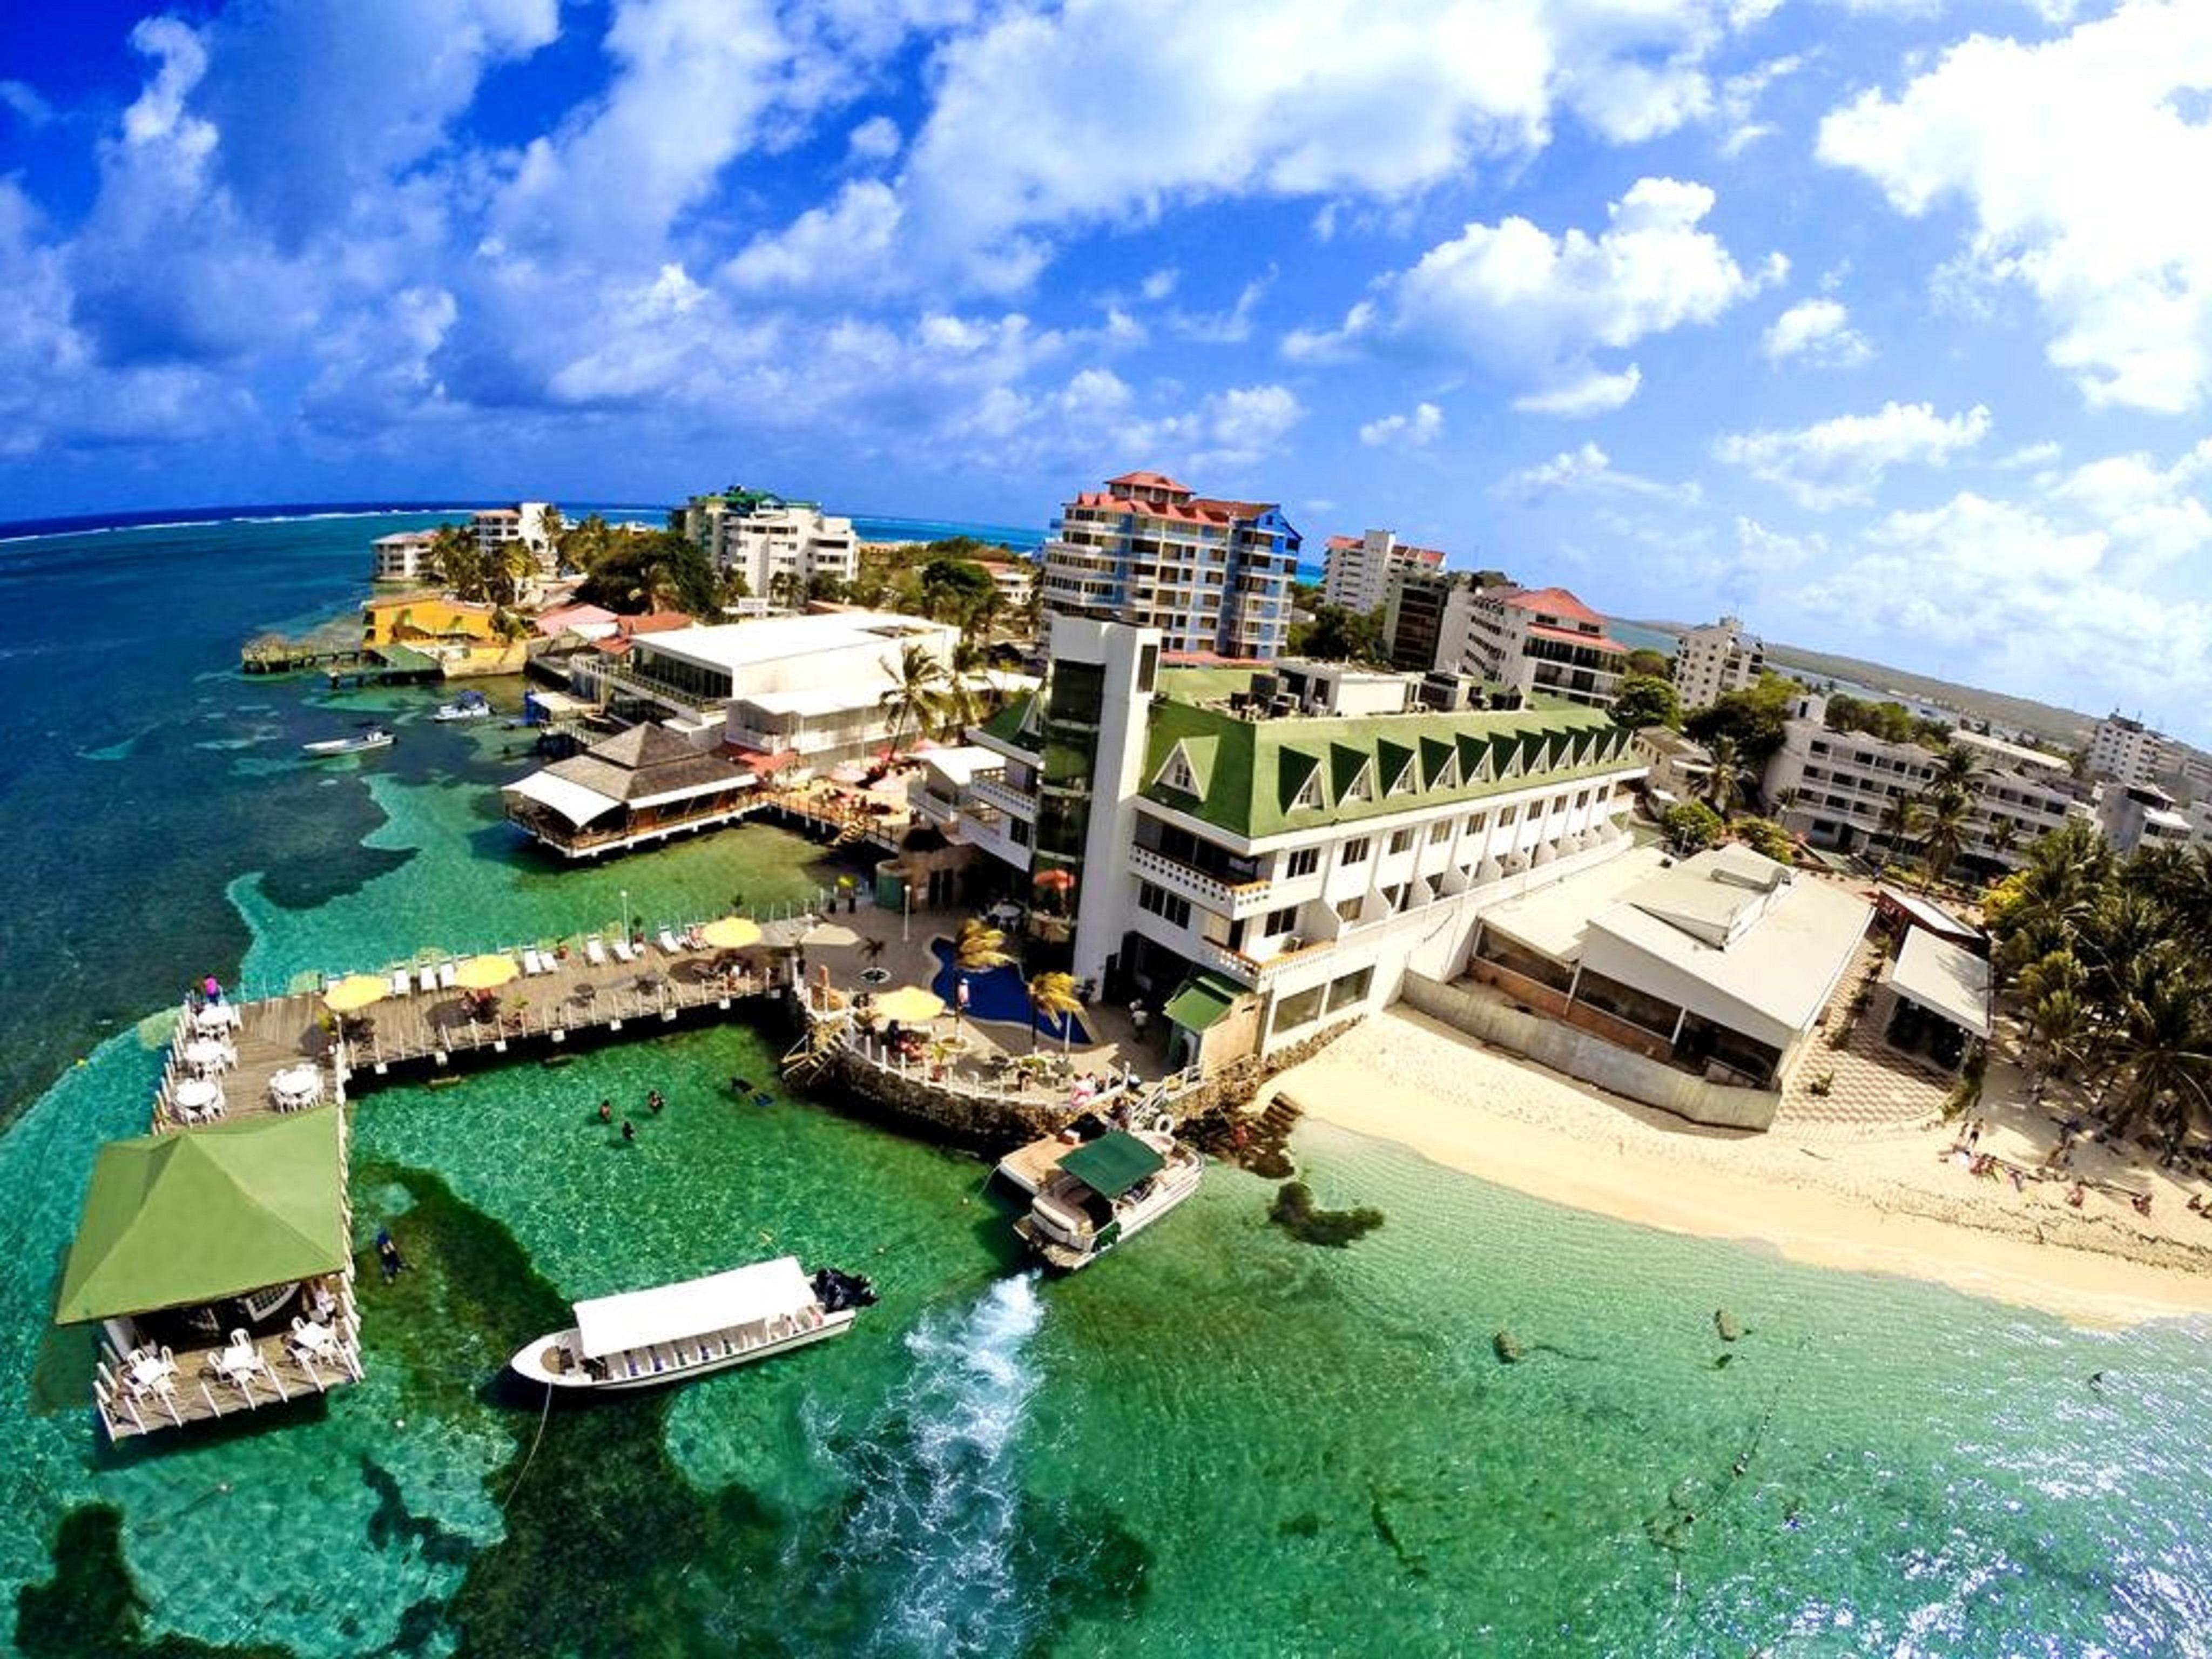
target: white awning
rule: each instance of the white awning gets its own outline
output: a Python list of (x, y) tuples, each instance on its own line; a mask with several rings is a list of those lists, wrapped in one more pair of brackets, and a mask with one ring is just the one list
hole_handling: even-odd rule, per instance
[(1899, 994), (1974, 1036), (1985, 1039), (1989, 1036), (1990, 966), (1983, 958), (1917, 927), (1908, 931), (1903, 948), (1890, 970), (1890, 982)]
[(505, 786), (502, 793), (520, 796), (551, 809), (578, 828), (606, 811), (622, 805), (620, 801), (545, 769)]
[(725, 777), (708, 780), (701, 782), (638, 798), (629, 803), (635, 808), (649, 807), (750, 785), (757, 780), (750, 771), (733, 771)]
[(815, 1303), (811, 1283), (796, 1257), (787, 1256), (686, 1282), (576, 1303), (574, 1309), (583, 1356), (594, 1358), (660, 1342), (692, 1338), (761, 1321), (780, 1314), (794, 1315)]

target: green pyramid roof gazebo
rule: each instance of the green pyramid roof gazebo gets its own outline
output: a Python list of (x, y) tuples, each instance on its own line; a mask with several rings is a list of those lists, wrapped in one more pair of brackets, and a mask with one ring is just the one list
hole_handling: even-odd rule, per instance
[(300, 1114), (261, 1117), (110, 1143), (98, 1154), (79, 1229), (65, 1263), (55, 1318), (64, 1325), (204, 1303), (343, 1268), (349, 1259), (340, 1108), (330, 1107)]

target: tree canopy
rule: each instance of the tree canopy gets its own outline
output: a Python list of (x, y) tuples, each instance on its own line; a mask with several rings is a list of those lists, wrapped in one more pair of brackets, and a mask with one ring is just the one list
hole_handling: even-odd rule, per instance
[(1389, 656), (1383, 636), (1382, 608), (1364, 614), (1325, 601), (1314, 607), (1312, 622), (1294, 623), (1289, 632), (1285, 654), (1325, 661), (1349, 662), (1387, 668)]
[(1721, 834), (1724, 824), (1720, 815), (1701, 802), (1685, 801), (1667, 809), (1661, 822), (1673, 844), (1683, 853), (1694, 853), (1710, 846)]
[(638, 614), (660, 609), (676, 609), (702, 618), (717, 614), (722, 589), (721, 579), (704, 550), (679, 533), (662, 530), (647, 534), (622, 534), (611, 537), (606, 550), (596, 557), (577, 593), (580, 599), (623, 614)]
[(1655, 725), (1679, 730), (1682, 720), (1678, 693), (1669, 680), (1637, 672), (1625, 675), (1610, 713), (1615, 724), (1631, 731)]
[(1795, 690), (1792, 682), (1768, 672), (1752, 686), (1726, 692), (1714, 703), (1686, 715), (1683, 726), (1689, 735), (1709, 746), (1723, 735), (1733, 739), (1740, 759), (1747, 766), (1759, 767), (1782, 745), (1790, 704)]

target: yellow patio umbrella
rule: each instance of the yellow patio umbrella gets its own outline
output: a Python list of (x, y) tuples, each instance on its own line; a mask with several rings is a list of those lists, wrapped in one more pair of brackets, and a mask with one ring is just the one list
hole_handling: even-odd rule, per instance
[(708, 946), (719, 949), (740, 949), (757, 943), (763, 936), (761, 927), (748, 917), (732, 915), (707, 924), (700, 930), (702, 942)]
[(885, 1018), (908, 1024), (926, 1022), (938, 1018), (945, 1012), (945, 1005), (943, 1000), (928, 990), (915, 986), (906, 986), (878, 996), (873, 1001), (873, 1009)]
[(388, 982), (379, 975), (356, 974), (343, 978), (328, 987), (323, 997), (326, 1006), (336, 1013), (354, 1012), (380, 1000), (388, 992)]
[(456, 971), (454, 982), (457, 987), (468, 989), (488, 989), (504, 984), (516, 977), (520, 971), (519, 964), (510, 957), (498, 954), (488, 954), (472, 957), (460, 963)]

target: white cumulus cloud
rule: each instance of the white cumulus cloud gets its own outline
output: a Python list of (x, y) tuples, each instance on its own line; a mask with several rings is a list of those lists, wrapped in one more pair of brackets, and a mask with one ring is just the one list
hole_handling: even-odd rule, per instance
[(1395, 413), (1363, 424), (1358, 432), (1361, 444), (1374, 447), (1425, 447), (1442, 435), (1444, 422), (1442, 410), (1435, 404), (1421, 401), (1410, 414)]
[(1771, 324), (1762, 337), (1762, 350), (1769, 361), (1777, 364), (1794, 360), (1822, 368), (1850, 368), (1863, 362), (1872, 356), (1872, 348), (1863, 334), (1850, 325), (1847, 308), (1838, 301), (1814, 297), (1790, 307)]
[(1873, 415), (1844, 415), (1796, 430), (1763, 430), (1723, 435), (1713, 447), (1716, 457), (1788, 492), (1805, 507), (1817, 511), (1871, 499), (1891, 467), (1907, 464), (1941, 468), (1954, 456), (1978, 444), (1992, 425), (1989, 410), (1978, 405), (1960, 415), (1938, 416), (1930, 404), (1900, 404), (1891, 401)]
[(1702, 490), (1694, 480), (1675, 485), (1616, 468), (1607, 452), (1595, 441), (1586, 441), (1576, 449), (1558, 453), (1549, 460), (1508, 475), (1493, 486), (1492, 493), (1503, 498), (1534, 502), (1559, 493), (1622, 495), (1692, 505), (1702, 500)]
[(1777, 253), (1748, 275), (1704, 222), (1715, 204), (1714, 192), (1704, 184), (1644, 177), (1609, 207), (1607, 228), (1595, 235), (1574, 228), (1555, 235), (1517, 215), (1492, 224), (1474, 223), (1383, 284), (1381, 301), (1361, 301), (1335, 331), (1293, 333), (1284, 344), (1291, 356), (1325, 359), (1377, 338), (1428, 355), (1481, 365), (1530, 387), (1516, 406), (1540, 412), (1585, 415), (1619, 407), (1634, 394), (1641, 377), (1635, 364), (1608, 369), (1594, 362), (1595, 352), (1627, 349), (1648, 336), (1712, 320), (1786, 271), (1786, 262)]
[(1870, 89), (1822, 121), (1817, 151), (1822, 160), (1872, 178), (1899, 211), (1918, 218), (1952, 201), (1962, 204), (1972, 221), (1962, 267), (1984, 283), (2023, 287), (2038, 302), (2051, 331), (2046, 353), (2091, 401), (2175, 414), (2197, 409), (2212, 386), (2212, 219), (2185, 198), (2179, 182), (2212, 176), (2212, 126), (2191, 105), (2212, 82), (2212, 16), (2200, 0), (2130, 0), (2114, 13), (2041, 45), (1976, 34), (1954, 46), (1896, 95)]

